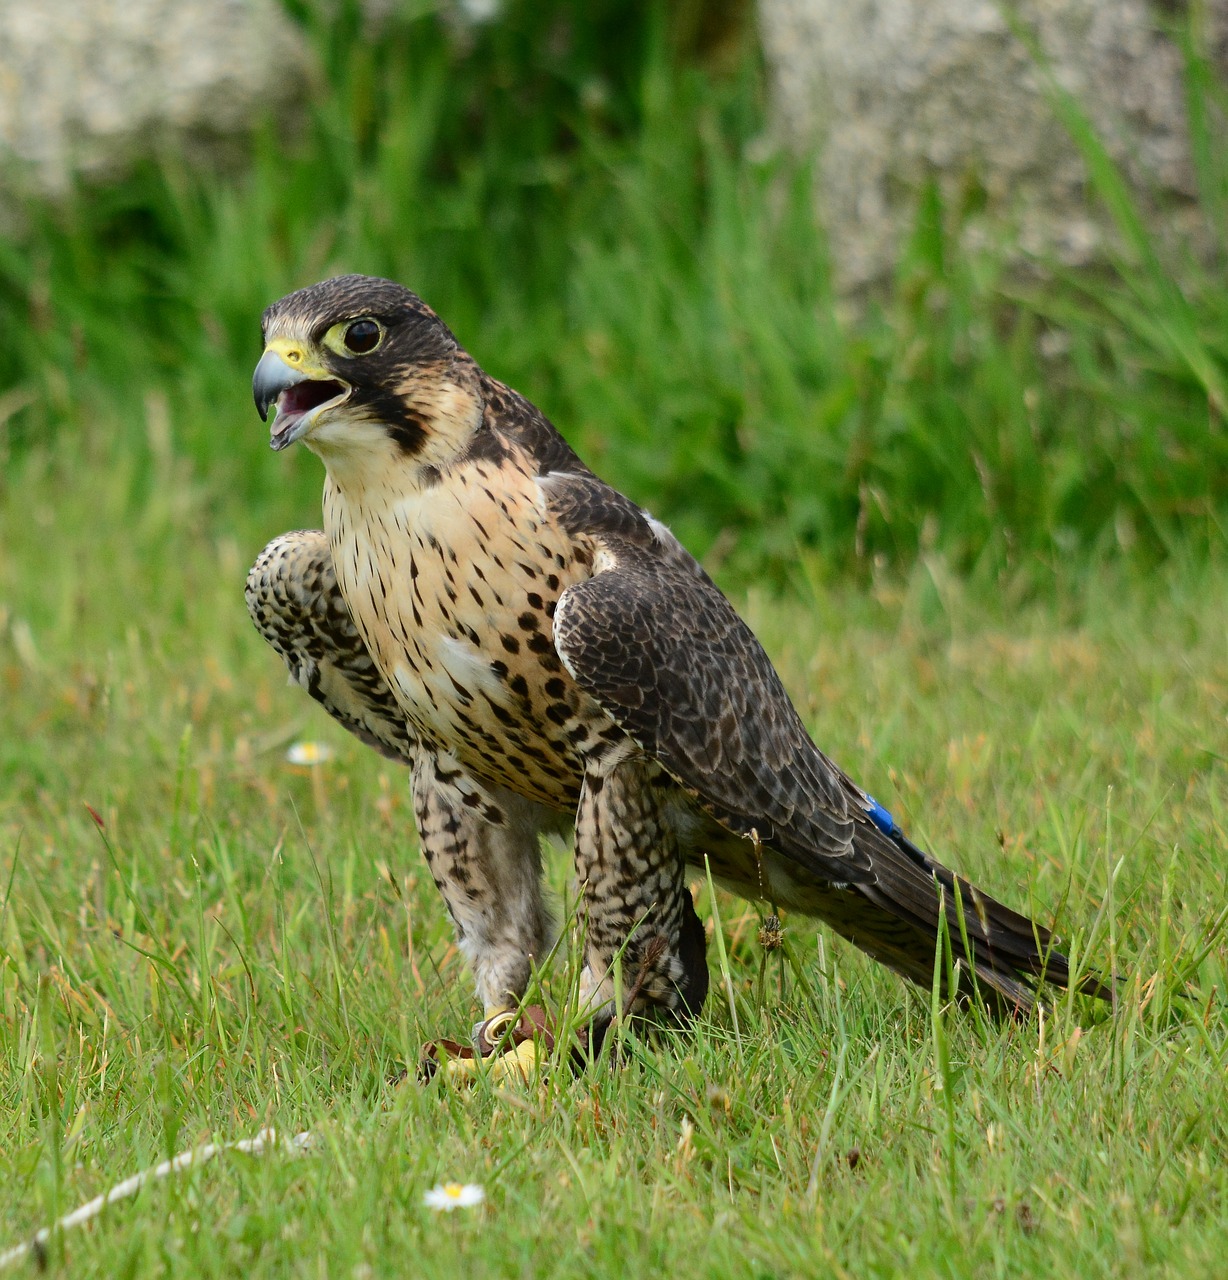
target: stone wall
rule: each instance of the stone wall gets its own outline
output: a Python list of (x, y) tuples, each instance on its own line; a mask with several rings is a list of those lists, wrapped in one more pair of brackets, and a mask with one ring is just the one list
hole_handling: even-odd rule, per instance
[(61, 191), (76, 172), (99, 177), (120, 170), (165, 142), (179, 147), (224, 139), (249, 127), (254, 116), (269, 107), (291, 110), (307, 97), (308, 55), (303, 41), (277, 0), (5, 0), (0, 5), (0, 155), (17, 161), (16, 178), (45, 193)]
[[(1091, 263), (1103, 249), (1108, 222), (1089, 195), (1081, 156), (1048, 105), (1034, 57), (1009, 23), (999, 0), (759, 0), (760, 28), (771, 75), (775, 129), (792, 147), (819, 155), (817, 199), (831, 238), (834, 266), (841, 286), (854, 290), (890, 275), (901, 240), (913, 223), (918, 191), (936, 179), (948, 209), (966, 208), (973, 193), (978, 211), (964, 229), (971, 238), (1009, 235), (1023, 257), (1053, 255), (1069, 265)], [(1179, 17), (1180, 0), (1169, 0), (1162, 10), (1142, 0), (1018, 0), (1013, 11), (1042, 47), (1060, 84), (1076, 95), (1144, 204), (1163, 216), (1165, 227), (1198, 236), (1194, 173), (1189, 150), (1182, 54), (1162, 25)], [(1228, 0), (1205, 0), (1211, 50), (1225, 64)]]

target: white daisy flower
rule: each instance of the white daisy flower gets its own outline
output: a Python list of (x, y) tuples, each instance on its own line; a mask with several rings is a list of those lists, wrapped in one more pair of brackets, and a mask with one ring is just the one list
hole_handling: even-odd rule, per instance
[(437, 1211), (451, 1211), (458, 1208), (470, 1208), (481, 1204), (485, 1198), (484, 1188), (477, 1184), (463, 1184), (451, 1182), (436, 1187), (424, 1193), (423, 1200), (426, 1206)]
[(334, 753), (332, 748), (324, 743), (309, 741), (300, 741), (291, 745), (286, 753), (286, 759), (291, 764), (299, 766), (315, 766), (323, 764), (332, 759)]

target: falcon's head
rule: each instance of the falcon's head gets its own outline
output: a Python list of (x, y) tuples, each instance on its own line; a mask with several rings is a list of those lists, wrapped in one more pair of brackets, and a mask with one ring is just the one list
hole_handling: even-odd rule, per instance
[(261, 318), (265, 349), (253, 375), (253, 397), (263, 420), (275, 405), (270, 444), (277, 451), (300, 439), (328, 461), (376, 447), (382, 453), (390, 446), (423, 462), (437, 461), (463, 444), (482, 416), (475, 367), (438, 316), (415, 294), (392, 281), (349, 274), (291, 293), (270, 307)]

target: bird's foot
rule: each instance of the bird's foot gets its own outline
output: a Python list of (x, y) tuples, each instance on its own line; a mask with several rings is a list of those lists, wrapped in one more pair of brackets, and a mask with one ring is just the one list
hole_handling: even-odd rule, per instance
[(484, 1059), (468, 1051), (469, 1056), (452, 1057), (446, 1050), (444, 1060), (433, 1059), (424, 1061), (425, 1074), (430, 1075), (437, 1069), (441, 1069), (446, 1080), (455, 1085), (474, 1084), (483, 1073), (496, 1085), (526, 1083), (531, 1079), (537, 1063), (537, 1045), (532, 1041), (527, 1041), (505, 1052)]
[(424, 1048), (419, 1068), (420, 1076), (428, 1081), (441, 1069), (446, 1079), (459, 1084), (469, 1084), (485, 1073), (494, 1083), (523, 1082), (530, 1080), (539, 1063), (553, 1051), (555, 1039), (542, 1006), (534, 1005), (520, 1010), (500, 1010), (475, 1026), (472, 1045), (463, 1045), (448, 1039), (431, 1040)]

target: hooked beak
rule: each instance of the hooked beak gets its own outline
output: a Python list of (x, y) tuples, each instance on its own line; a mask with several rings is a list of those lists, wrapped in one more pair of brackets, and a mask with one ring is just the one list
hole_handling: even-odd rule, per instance
[(276, 403), (276, 415), (271, 426), (270, 445), (275, 451), (283, 449), (305, 434), (320, 409), (339, 402), (349, 394), (350, 387), (336, 379), (313, 376), (315, 371), (308, 372), (291, 366), (278, 351), (272, 348), (266, 349), (256, 367), (253, 377), (253, 396), (262, 420), (267, 420), (269, 408)]

